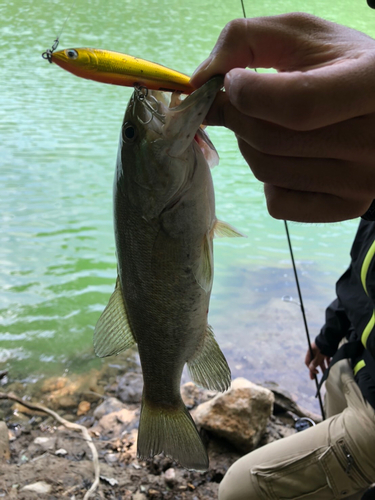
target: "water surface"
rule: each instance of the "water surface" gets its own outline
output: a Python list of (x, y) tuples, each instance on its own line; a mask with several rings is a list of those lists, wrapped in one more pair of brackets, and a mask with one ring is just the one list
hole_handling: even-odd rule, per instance
[[(116, 268), (112, 218), (112, 183), (120, 126), (131, 89), (105, 85), (80, 79), (43, 60), (40, 53), (51, 45), (73, 5), (68, 0), (35, 2), (15, 0), (0, 5), (0, 57), (1, 79), (0, 106), (0, 183), (1, 187), (0, 280), (0, 369), (8, 367), (13, 377), (30, 379), (46, 374), (85, 370), (102, 362), (93, 355), (92, 338), (94, 326), (114, 287)], [(247, 239), (215, 240), (215, 279), (210, 312), (210, 321), (236, 376), (243, 375), (255, 381), (276, 380), (300, 397), (305, 406), (317, 408), (312, 396), (314, 391), (303, 364), (306, 343), (300, 311), (296, 305), (282, 302), (281, 296), (296, 294), (283, 224), (267, 215), (261, 185), (254, 178), (239, 153), (233, 134), (223, 129), (211, 129), (211, 137), (221, 156), (221, 163), (213, 172), (217, 201), (217, 215), (247, 234)], [(150, 0), (142, 2), (126, 0), (77, 0), (61, 36), (61, 48), (89, 46), (120, 51), (152, 60), (190, 74), (209, 53), (224, 25), (230, 20), (242, 15), (240, 1), (213, 2)], [(290, 229), (304, 295), (311, 334), (315, 337), (324, 319), (324, 308), (334, 296), (334, 283), (347, 266), (349, 249), (358, 221), (331, 225), (291, 225)], [(282, 0), (271, 1), (245, 3), (248, 16), (270, 15), (294, 11), (306, 11), (375, 35), (375, 15), (362, 0), (337, 2)]]

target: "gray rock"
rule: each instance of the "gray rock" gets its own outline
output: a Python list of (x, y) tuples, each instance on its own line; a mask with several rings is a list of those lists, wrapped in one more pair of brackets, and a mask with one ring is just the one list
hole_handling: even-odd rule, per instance
[(109, 398), (108, 398), (96, 408), (93, 414), (94, 414), (95, 418), (100, 419), (105, 415), (109, 414), (110, 413), (116, 412), (125, 408), (125, 405), (120, 401), (117, 398), (111, 397)]
[(56, 441), (56, 437), (46, 437), (40, 436), (36, 438), (35, 438), (33, 442), (34, 444), (39, 446), (43, 451), (53, 450), (55, 449)]
[(106, 414), (100, 418), (99, 422), (93, 427), (89, 430), (93, 433), (96, 433), (110, 437), (120, 436), (125, 430), (130, 431), (136, 427), (138, 423), (139, 410), (130, 410), (123, 408), (121, 410)]
[(271, 391), (255, 384), (243, 378), (238, 378), (233, 381), (230, 389), (225, 394), (219, 394), (212, 399), (198, 406), (193, 413), (196, 423), (207, 430), (231, 442), (239, 451), (247, 453), (255, 448), (258, 444), (265, 430), (273, 409), (274, 396)]
[(143, 385), (143, 378), (141, 374), (132, 372), (127, 373), (119, 379), (117, 391), (117, 397), (122, 401), (129, 404), (137, 403), (141, 402), (142, 397)]
[(285, 412), (289, 412), (293, 413), (299, 417), (306, 417), (310, 418), (317, 423), (322, 421), (322, 417), (298, 405), (295, 400), (294, 396), (285, 389), (282, 388), (275, 382), (267, 381), (260, 385), (267, 388), (273, 392), (275, 400), (274, 403), (274, 414)]
[(217, 394), (217, 391), (213, 391), (198, 387), (192, 382), (188, 382), (181, 387), (181, 396), (184, 403), (188, 409), (192, 409), (198, 405), (211, 399)]

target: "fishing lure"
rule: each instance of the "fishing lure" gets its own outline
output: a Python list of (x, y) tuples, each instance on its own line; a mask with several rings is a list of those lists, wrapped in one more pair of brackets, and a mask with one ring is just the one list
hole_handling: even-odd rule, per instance
[(190, 83), (190, 77), (184, 74), (153, 62), (117, 52), (92, 48), (74, 48), (66, 49), (54, 52), (54, 45), (51, 50), (47, 51), (43, 54), (44, 58), (79, 77), (109, 84), (132, 87), (136, 86), (145, 87), (149, 89), (164, 91), (177, 91), (188, 94), (192, 93), (195, 89)]

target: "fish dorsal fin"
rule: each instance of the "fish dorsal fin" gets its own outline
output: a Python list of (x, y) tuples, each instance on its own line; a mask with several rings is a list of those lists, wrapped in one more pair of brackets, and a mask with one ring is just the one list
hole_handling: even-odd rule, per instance
[(194, 356), (187, 364), (192, 380), (198, 385), (212, 390), (223, 391), (227, 390), (230, 386), (231, 380), (231, 372), (226, 360), (219, 346), (214, 337), (213, 331), (210, 325), (207, 325), (203, 342), (198, 348)]
[(213, 237), (247, 237), (243, 233), (238, 230), (231, 225), (220, 220), (216, 219), (212, 232), (213, 232)]
[(117, 277), (115, 290), (111, 296), (108, 304), (104, 310), (97, 323), (95, 329), (93, 342), (96, 355), (102, 357), (111, 356), (129, 348), (136, 343), (130, 327), (124, 303), (120, 281), (119, 277)]
[(198, 262), (198, 265), (194, 273), (195, 278), (198, 284), (207, 292), (211, 291), (213, 280), (213, 259), (212, 244), (212, 240), (208, 234), (206, 234), (203, 240), (200, 258)]

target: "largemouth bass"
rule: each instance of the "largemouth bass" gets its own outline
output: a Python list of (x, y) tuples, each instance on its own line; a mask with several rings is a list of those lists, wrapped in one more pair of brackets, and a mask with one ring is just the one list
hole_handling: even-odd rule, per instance
[(144, 86), (150, 89), (169, 91), (179, 91), (185, 93), (191, 93), (194, 89), (190, 83), (190, 77), (184, 74), (156, 63), (152, 62), (129, 55), (113, 51), (91, 48), (70, 48), (51, 53), (51, 61), (66, 70), (80, 77), (103, 83), (134, 87), (135, 85)]
[(94, 337), (95, 352), (101, 357), (115, 354), (137, 343), (143, 373), (144, 385), (138, 437), (138, 455), (142, 460), (163, 452), (188, 469), (205, 470), (208, 466), (208, 456), (194, 423), (181, 398), (180, 383), (183, 368), (186, 362), (192, 378), (198, 385), (223, 392), (230, 386), (230, 369), (215, 339), (207, 320), (213, 276), (213, 235), (242, 236), (230, 226), (216, 219), (213, 185), (209, 165), (218, 160), (216, 150), (200, 126), (223, 82), (223, 77), (215, 77), (182, 101), (176, 94), (172, 94), (171, 108), (167, 106), (165, 93), (155, 91), (135, 90), (126, 109), (121, 131), (114, 185), (114, 219), (118, 266), (118, 276), (115, 290), (96, 326)]

